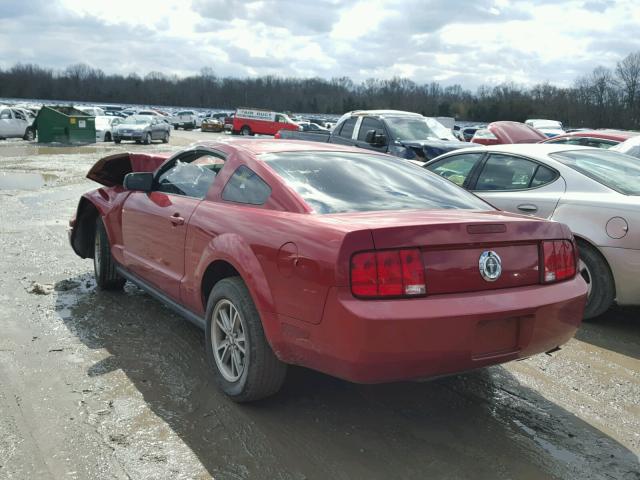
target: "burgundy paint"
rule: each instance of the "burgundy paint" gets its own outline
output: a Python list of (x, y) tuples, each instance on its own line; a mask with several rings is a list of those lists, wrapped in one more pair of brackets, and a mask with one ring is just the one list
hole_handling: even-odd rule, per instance
[[(232, 265), (244, 280), (260, 314), (267, 339), (278, 357), (286, 362), (301, 365), (354, 381), (377, 382), (446, 374), (520, 358), (555, 348), (570, 339), (581, 321), (587, 288), (582, 278), (541, 286), (535, 252), (542, 239), (572, 239), (569, 229), (562, 224), (496, 211), (424, 211), (378, 212), (317, 215), (257, 157), (261, 153), (284, 151), (363, 151), (355, 149), (309, 142), (245, 140), (226, 143), (204, 144), (201, 148), (214, 148), (227, 154), (227, 161), (204, 200), (159, 193), (127, 192), (119, 185), (101, 189), (104, 195), (92, 191), (83, 198), (96, 206), (105, 223), (115, 259), (196, 314), (204, 316), (205, 294), (201, 289), (205, 271), (215, 261), (225, 261)], [(362, 250), (420, 247), (426, 267), (427, 297), (389, 300), (362, 300), (354, 298), (349, 287), (349, 260), (354, 253)], [(221, 200), (221, 190), (237, 166), (246, 164), (272, 187), (272, 195), (264, 206), (241, 205)], [(490, 284), (478, 277), (478, 256), (486, 249), (496, 250), (503, 258), (503, 278)], [(157, 155), (139, 165), (132, 161), (132, 168), (149, 168), (161, 161)], [(171, 220), (176, 213), (184, 219), (184, 225), (175, 225)], [(104, 160), (101, 169), (110, 168)]]

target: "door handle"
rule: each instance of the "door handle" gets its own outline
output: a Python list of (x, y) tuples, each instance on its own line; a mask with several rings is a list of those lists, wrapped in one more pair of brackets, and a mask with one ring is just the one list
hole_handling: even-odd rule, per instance
[(183, 225), (185, 221), (183, 217), (181, 217), (179, 213), (174, 213), (170, 218), (171, 223), (176, 226), (181, 225)]
[(530, 204), (520, 204), (522, 205), (518, 205), (517, 207), (520, 211), (532, 213), (536, 212), (538, 209), (536, 205)]

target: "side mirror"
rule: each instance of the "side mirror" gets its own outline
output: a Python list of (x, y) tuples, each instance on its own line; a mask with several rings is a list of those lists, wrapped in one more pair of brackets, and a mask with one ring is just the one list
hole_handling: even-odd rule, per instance
[(365, 141), (370, 144), (376, 146), (384, 146), (388, 143), (385, 135), (376, 133), (376, 130), (370, 130), (366, 132)]
[(151, 192), (153, 184), (153, 173), (149, 172), (137, 172), (127, 174), (124, 179), (123, 185), (125, 189), (135, 191)]

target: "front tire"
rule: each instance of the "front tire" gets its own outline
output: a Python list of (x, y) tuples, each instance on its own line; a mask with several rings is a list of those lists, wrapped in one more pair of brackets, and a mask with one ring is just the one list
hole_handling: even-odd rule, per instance
[(224, 279), (216, 283), (210, 294), (207, 305), (206, 347), (208, 359), (218, 385), (224, 393), (237, 402), (245, 402), (254, 401), (275, 394), (281, 387), (285, 377), (287, 366), (277, 358), (266, 339), (259, 314), (246, 286), (239, 276)]
[(147, 133), (144, 138), (143, 144), (148, 145), (150, 144), (152, 140), (151, 135), (150, 133)]
[(111, 255), (109, 242), (102, 219), (99, 216), (96, 221), (96, 225), (94, 239), (94, 254), (93, 258), (95, 279), (98, 287), (102, 290), (122, 290), (126, 280), (117, 273), (115, 264)]
[(609, 267), (606, 261), (599, 252), (589, 245), (584, 242), (579, 242), (579, 248), (580, 260), (578, 265), (580, 274), (586, 282), (588, 286), (588, 296), (584, 314), (584, 319), (590, 319), (599, 316), (608, 310), (611, 306), (615, 298), (615, 285), (613, 276)]
[(119, 144), (121, 143), (121, 139), (119, 138), (115, 138), (114, 141), (115, 144)]
[(251, 136), (252, 134), (251, 128), (247, 126), (243, 126), (240, 132), (242, 136)]
[(29, 127), (30, 128), (27, 128), (23, 137), (24, 140), (30, 141), (34, 141), (36, 137), (35, 132), (33, 128)]
[(170, 133), (166, 131), (162, 139), (162, 143), (168, 143), (169, 141)]

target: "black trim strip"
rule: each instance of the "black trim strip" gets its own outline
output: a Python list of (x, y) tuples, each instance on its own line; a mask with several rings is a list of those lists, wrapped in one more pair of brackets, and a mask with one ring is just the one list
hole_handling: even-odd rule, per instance
[(206, 323), (204, 319), (190, 311), (167, 296), (159, 290), (138, 277), (138, 276), (128, 271), (119, 265), (116, 265), (116, 269), (119, 274), (137, 286), (156, 299), (163, 303), (172, 310), (203, 330), (205, 329)]

